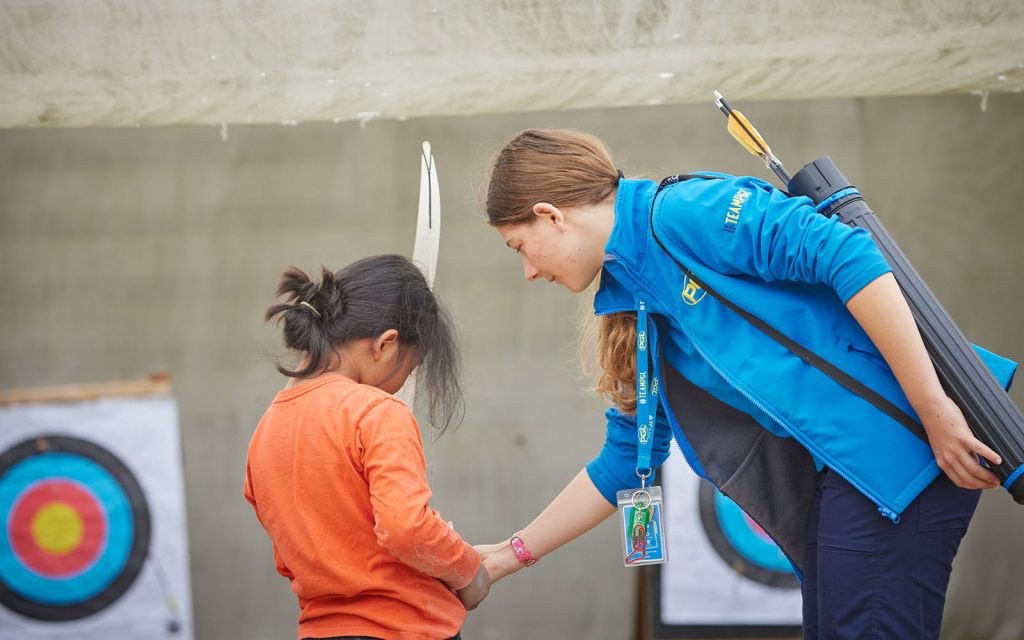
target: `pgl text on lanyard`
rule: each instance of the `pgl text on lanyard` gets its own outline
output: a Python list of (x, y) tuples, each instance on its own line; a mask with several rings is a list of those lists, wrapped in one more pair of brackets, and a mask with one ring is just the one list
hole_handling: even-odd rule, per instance
[(648, 331), (646, 302), (640, 299), (638, 309), (637, 332), (637, 383), (636, 412), (638, 447), (636, 472), (641, 484), (638, 489), (628, 489), (616, 492), (624, 555), (624, 563), (626, 567), (667, 562), (668, 558), (663, 521), (663, 500), (660, 486), (647, 486), (647, 480), (652, 474), (651, 461), (659, 396), (659, 362), (655, 334)]

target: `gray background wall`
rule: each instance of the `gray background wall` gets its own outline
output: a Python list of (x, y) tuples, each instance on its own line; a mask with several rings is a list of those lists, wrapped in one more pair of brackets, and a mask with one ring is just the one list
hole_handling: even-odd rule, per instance
[[(687, 170), (712, 169), (765, 176), (763, 168), (727, 136), (720, 114), (710, 105), (497, 115), (296, 126), (231, 126), (225, 142), (216, 127), (0, 131), (0, 388), (131, 378), (156, 370), (169, 370), (181, 412), (197, 638), (277, 638), (293, 636), (297, 607), (285, 581), (274, 573), (268, 540), (240, 495), (245, 449), (252, 429), (283, 380), (269, 363), (279, 344), (276, 332), (260, 321), (281, 271), (289, 265), (336, 268), (373, 252), (411, 253), (418, 184), (419, 143), (430, 139), (439, 168), (444, 216), (437, 288), (457, 317), (464, 349), (467, 414), (463, 427), (430, 446), (436, 507), (472, 542), (497, 542), (528, 522), (590, 458), (603, 440), (602, 403), (586, 393), (577, 372), (574, 344), (579, 302), (561, 288), (522, 281), (520, 263), (484, 222), (474, 197), (489, 155), (506, 139), (525, 127), (567, 126), (593, 132), (606, 140), (626, 174), (656, 177)], [(974, 96), (748, 103), (742, 107), (792, 171), (818, 155), (829, 153), (863, 192), (965, 333), (981, 345), (1018, 359), (1024, 358), (1021, 293), (1024, 181), (1024, 95), (991, 96), (984, 111)], [(466, 638), (627, 638), (632, 630), (633, 579), (621, 566), (613, 523), (606, 523), (579, 541), (495, 587), (489, 600), (466, 622)], [(987, 492), (957, 560), (944, 631), (947, 638), (1018, 638), (1024, 636), (1024, 597), (1017, 580), (1024, 565), (1013, 544), (1024, 538), (1024, 512), (1002, 491)]]

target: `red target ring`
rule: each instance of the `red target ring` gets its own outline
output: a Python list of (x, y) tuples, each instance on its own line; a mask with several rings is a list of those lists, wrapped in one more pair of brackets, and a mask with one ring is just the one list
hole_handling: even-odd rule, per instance
[(148, 555), (150, 539), (150, 511), (141, 487), (127, 466), (109, 451), (89, 441), (61, 435), (43, 435), (18, 443), (0, 454), (0, 605), (29, 618), (50, 621), (75, 620), (96, 614), (116, 602), (138, 578)]
[(53, 578), (67, 578), (85, 571), (99, 556), (107, 535), (106, 517), (95, 495), (80, 483), (64, 479), (40, 481), (25, 492), (15, 505), (10, 517), (12, 534), (11, 546), (20, 560), (39, 574)]

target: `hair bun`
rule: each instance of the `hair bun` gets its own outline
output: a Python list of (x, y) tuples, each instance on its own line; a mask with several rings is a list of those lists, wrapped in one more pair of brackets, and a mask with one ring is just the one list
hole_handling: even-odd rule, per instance
[(344, 313), (343, 292), (343, 281), (338, 275), (324, 267), (321, 267), (321, 279), (317, 286), (318, 304), (325, 314), (331, 317), (336, 317), (340, 316)]

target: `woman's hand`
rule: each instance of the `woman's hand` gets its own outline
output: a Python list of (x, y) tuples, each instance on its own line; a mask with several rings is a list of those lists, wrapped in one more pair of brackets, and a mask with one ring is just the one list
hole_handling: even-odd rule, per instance
[(888, 273), (877, 278), (848, 300), (847, 306), (882, 354), (922, 423), (938, 465), (957, 486), (967, 489), (992, 488), (999, 484), (995, 475), (979, 463), (978, 455), (998, 465), (1001, 461), (997, 453), (973, 436), (959, 408), (943, 391), (909, 307), (893, 275)]
[(490, 576), (482, 561), (474, 579), (466, 586), (456, 591), (457, 596), (468, 611), (475, 609), (488, 594), (491, 582)]
[(484, 545), (478, 545), (474, 547), (482, 558), (482, 564), (486, 569), (492, 584), (524, 567), (515, 554), (509, 541), (496, 544)]
[(970, 430), (959, 408), (948, 396), (942, 395), (927, 403), (925, 407), (918, 409), (918, 414), (924, 426), (938, 465), (957, 486), (967, 489), (985, 489), (999, 486), (999, 481), (993, 473), (980, 464), (978, 456), (985, 458), (994, 465), (1001, 464), (1001, 459), (997, 453), (976, 438)]

